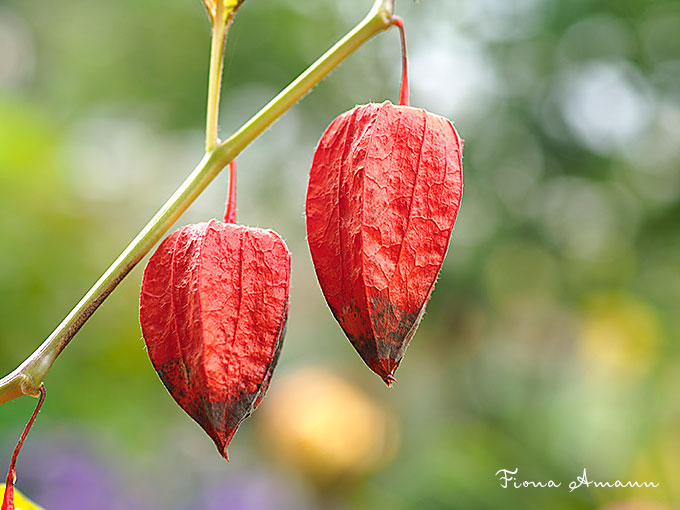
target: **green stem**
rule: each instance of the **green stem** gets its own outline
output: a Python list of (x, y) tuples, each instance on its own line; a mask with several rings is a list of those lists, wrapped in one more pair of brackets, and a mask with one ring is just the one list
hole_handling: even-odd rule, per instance
[(233, 17), (232, 15), (227, 16), (223, 1), (218, 1), (216, 4), (216, 11), (213, 20), (209, 75), (209, 81), (206, 120), (206, 153), (212, 152), (218, 143), (218, 117), (225, 44), (227, 30)]
[(391, 27), (393, 12), (393, 0), (377, 0), (369, 14), (352, 30), (321, 57), (227, 140), (205, 155), (185, 181), (114, 262), (41, 346), (15, 370), (0, 381), (0, 405), (22, 395), (40, 396), (39, 388), (55, 360), (83, 325), (120, 282), (151, 249), (189, 206), (229, 162), (345, 59), (374, 35)]

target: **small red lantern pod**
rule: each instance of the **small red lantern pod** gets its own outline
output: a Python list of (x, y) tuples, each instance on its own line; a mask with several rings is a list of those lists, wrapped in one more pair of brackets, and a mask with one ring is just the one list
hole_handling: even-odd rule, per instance
[[(221, 454), (227, 459), (227, 447), (239, 425), (259, 404), (266, 391), (281, 348), (288, 311), (290, 268), (290, 254), (284, 242), (275, 232), (212, 220), (208, 222), (186, 226), (167, 237), (151, 258), (144, 273), (140, 303), (140, 322), (150, 358), (163, 383), (176, 401), (212, 438)], [(232, 183), (226, 218), (233, 219), (235, 215), (235, 187), (232, 168)]]
[(361, 105), (337, 117), (322, 135), (313, 159), (306, 200), (306, 215), (308, 242), (319, 283), (332, 312), (353, 345), (370, 368), (391, 386), (397, 368), (421, 318), (447, 251), (462, 197), (462, 143), (451, 121), (423, 110), (387, 102), (380, 104)]

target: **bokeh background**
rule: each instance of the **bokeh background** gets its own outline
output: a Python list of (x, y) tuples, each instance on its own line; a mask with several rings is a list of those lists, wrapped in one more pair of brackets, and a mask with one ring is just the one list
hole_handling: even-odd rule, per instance
[[(293, 252), (292, 300), (286, 342), (269, 396), (235, 436), (227, 465), (201, 430), (177, 407), (161, 385), (145, 353), (138, 322), (138, 296), (142, 267), (136, 268), (88, 323), (50, 371), (46, 404), (19, 459), (18, 488), (48, 509), (433, 509), (680, 509), (680, 3), (676, 0), (397, 0), (397, 12), (405, 19), (410, 53), (413, 104), (452, 118), (465, 141), (465, 197), (449, 253), (425, 317), (390, 390), (365, 368), (329, 313), (316, 282), (305, 241), (303, 209), (307, 174), (316, 142), (330, 120), (356, 104), (398, 98), (400, 68), (398, 33), (392, 30), (369, 42), (238, 157), (240, 222), (277, 229)], [(209, 28), (200, 0), (119, 0), (115, 2), (0, 0), (0, 373), (8, 373), (36, 348), (191, 170), (202, 154)], [(228, 41), (220, 131), (225, 138), (366, 14), (373, 0), (247, 0), (239, 12)], [(4, 466), (35, 401), (26, 397), (0, 407), (0, 460)], [(227, 179), (221, 175), (184, 216), (177, 226), (222, 216)], [(591, 479), (660, 482), (657, 489), (567, 489), (585, 467)], [(559, 489), (502, 489), (495, 472), (518, 468), (520, 480), (562, 482)]]

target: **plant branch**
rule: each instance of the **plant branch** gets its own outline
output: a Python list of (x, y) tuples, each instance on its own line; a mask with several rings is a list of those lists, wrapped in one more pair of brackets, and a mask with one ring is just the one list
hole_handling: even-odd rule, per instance
[(227, 140), (205, 155), (184, 182), (86, 294), (41, 346), (15, 370), (0, 381), (0, 405), (22, 395), (39, 396), (41, 385), (55, 360), (82, 326), (122, 280), (162, 237), (189, 206), (229, 162), (345, 59), (369, 39), (379, 32), (391, 28), (393, 12), (393, 0), (376, 0), (374, 6), (364, 19)]
[(206, 120), (206, 153), (210, 152), (218, 145), (218, 124), (219, 108), (221, 85), (226, 37), (227, 32), (233, 18), (234, 12), (227, 12), (222, 1), (216, 2), (216, 11), (214, 17), (212, 17), (212, 36), (210, 57), (209, 78)]

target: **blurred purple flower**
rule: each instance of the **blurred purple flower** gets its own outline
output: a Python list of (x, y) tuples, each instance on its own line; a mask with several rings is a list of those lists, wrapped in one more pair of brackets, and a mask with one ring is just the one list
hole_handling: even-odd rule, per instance
[(191, 509), (212, 510), (303, 510), (310, 507), (300, 490), (296, 490), (289, 481), (261, 471), (255, 471), (248, 473), (241, 473), (213, 486), (208, 486), (203, 492), (196, 503), (190, 506)]
[(138, 510), (149, 508), (127, 493), (115, 474), (82, 445), (73, 445), (70, 441), (60, 444), (56, 440), (49, 443), (35, 444), (23, 451), (18, 468), (19, 487), (36, 502), (50, 510)]

